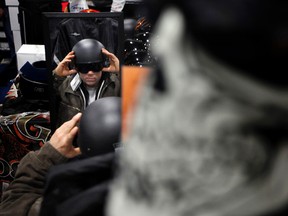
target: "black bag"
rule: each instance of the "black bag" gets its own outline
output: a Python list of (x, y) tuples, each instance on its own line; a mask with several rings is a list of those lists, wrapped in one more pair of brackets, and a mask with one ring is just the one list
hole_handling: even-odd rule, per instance
[(44, 44), (44, 37), (42, 19), (42, 12), (61, 12), (62, 10), (61, 0), (19, 0), (19, 11), (18, 18), (20, 26), (22, 43), (25, 44)]

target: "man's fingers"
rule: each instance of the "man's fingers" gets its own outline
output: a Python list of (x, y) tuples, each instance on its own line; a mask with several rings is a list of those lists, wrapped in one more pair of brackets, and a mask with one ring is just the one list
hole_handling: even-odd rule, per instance
[(80, 120), (82, 115), (81, 113), (77, 113), (79, 114), (74, 115), (71, 120), (68, 121), (63, 124), (63, 127), (65, 130), (70, 132), (73, 127), (75, 127)]
[(75, 147), (77, 148), (73, 148), (73, 150), (69, 151), (70, 152), (65, 155), (69, 158), (72, 158), (76, 156), (81, 154), (81, 151), (79, 147)]
[(83, 113), (76, 113), (78, 114), (74, 115), (70, 121), (68, 121), (69, 125), (71, 128), (72, 129), (75, 125), (76, 127), (76, 124), (80, 121), (82, 114)]
[(75, 52), (74, 54), (74, 51), (69, 52), (66, 56), (67, 57), (70, 56), (68, 57), (74, 56)]
[(109, 52), (109, 51), (104, 48), (102, 48), (102, 53), (106, 55), (109, 59), (110, 63), (110, 66), (106, 68), (101, 69), (105, 72), (119, 72), (120, 69), (119, 60), (114, 54)]
[(74, 156), (79, 155), (81, 154), (81, 151), (79, 147), (75, 148), (74, 147), (75, 153), (76, 155)]
[(108, 49), (107, 51), (105, 48), (102, 48), (102, 52), (107, 55), (109, 55)]
[(109, 51), (104, 48), (102, 48), (102, 53), (108, 56), (109, 58), (110, 59), (114, 61), (116, 61), (114, 60), (118, 58), (114, 55), (114, 54), (109, 52)]
[(73, 116), (72, 121), (74, 121), (79, 122), (81, 118), (82, 114), (83, 113), (77, 113), (77, 114)]
[(70, 70), (69, 71), (69, 75), (71, 75), (76, 73), (78, 72), (74, 69)]
[(69, 134), (69, 138), (72, 142), (78, 132), (79, 128), (78, 130), (78, 127), (73, 127), (70, 132)]

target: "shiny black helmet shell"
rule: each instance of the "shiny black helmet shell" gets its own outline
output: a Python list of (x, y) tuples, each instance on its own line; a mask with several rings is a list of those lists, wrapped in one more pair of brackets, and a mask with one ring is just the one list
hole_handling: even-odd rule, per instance
[(77, 64), (84, 64), (99, 63), (103, 63), (105, 60), (104, 54), (102, 52), (102, 48), (104, 48), (104, 45), (100, 42), (98, 40), (92, 39), (82, 39), (73, 46), (72, 51), (76, 52), (75, 53), (74, 63)]
[(77, 138), (77, 144), (80, 148), (82, 154), (89, 157), (92, 156), (96, 156), (116, 151), (115, 150), (115, 146), (120, 143), (121, 127), (121, 101), (120, 97), (106, 97), (97, 100), (90, 104), (84, 111), (81, 118), (79, 125), (79, 130)]

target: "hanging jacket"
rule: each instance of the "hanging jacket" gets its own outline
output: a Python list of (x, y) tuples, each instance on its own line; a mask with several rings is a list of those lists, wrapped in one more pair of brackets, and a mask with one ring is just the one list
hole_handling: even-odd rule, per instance
[(53, 36), (53, 40), (55, 40), (55, 45), (53, 49), (53, 59), (57, 65), (62, 59), (64, 59), (68, 52), (70, 52), (73, 46), (79, 41), (86, 38), (92, 38), (100, 41), (104, 45), (106, 49), (115, 54), (119, 56), (118, 31), (118, 24), (117, 20), (109, 18), (82, 19), (70, 18), (62, 21), (56, 31), (58, 33)]

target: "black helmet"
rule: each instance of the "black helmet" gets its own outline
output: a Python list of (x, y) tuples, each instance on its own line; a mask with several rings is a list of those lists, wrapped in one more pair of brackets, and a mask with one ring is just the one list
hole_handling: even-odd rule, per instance
[(83, 113), (80, 121), (78, 134), (77, 143), (80, 148), (83, 155), (90, 156), (94, 156), (108, 153), (113, 152), (119, 144), (120, 140), (121, 128), (121, 101), (120, 97), (106, 97), (95, 101), (88, 106)]
[(105, 57), (103, 53), (102, 52), (102, 48), (104, 48), (104, 45), (100, 42), (94, 39), (83, 39), (78, 42), (74, 45), (72, 49), (75, 53), (75, 57), (73, 60), (74, 68), (79, 72), (84, 73), (88, 73), (89, 71), (100, 72), (103, 68), (105, 65)]

